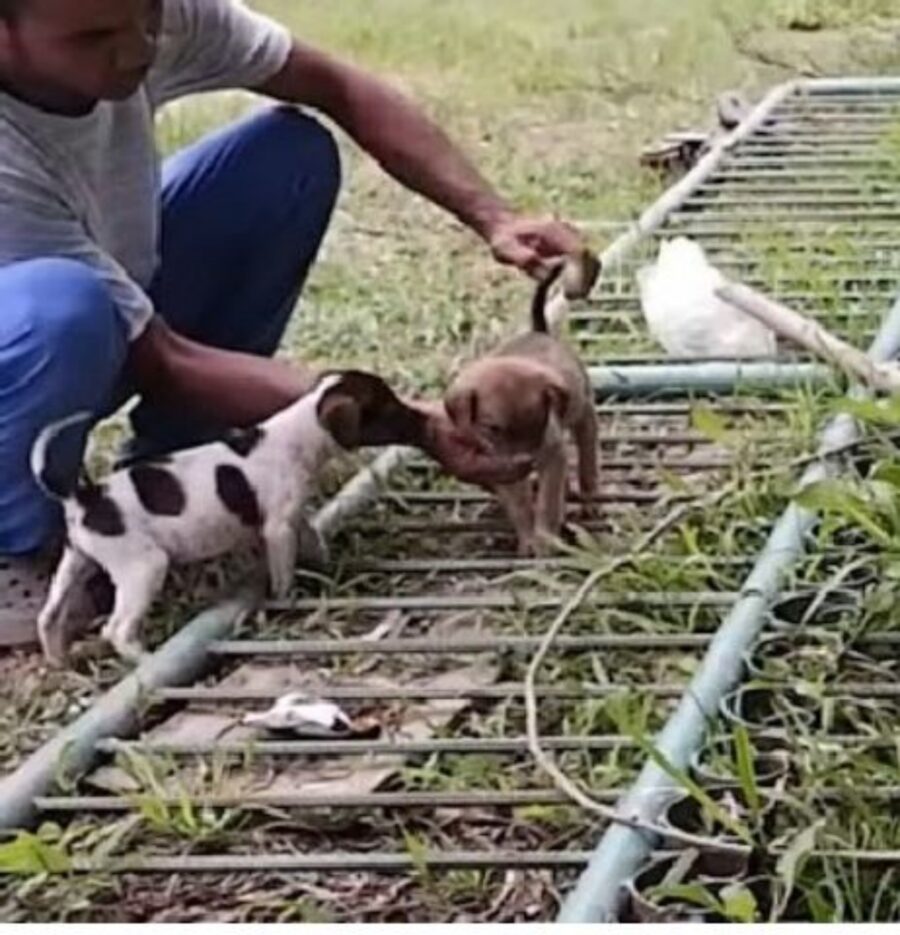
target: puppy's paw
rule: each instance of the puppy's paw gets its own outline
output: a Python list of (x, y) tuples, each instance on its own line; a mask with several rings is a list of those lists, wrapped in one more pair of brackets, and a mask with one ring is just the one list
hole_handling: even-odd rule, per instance
[(538, 529), (535, 534), (533, 555), (537, 558), (546, 558), (553, 555), (556, 551), (559, 543), (559, 534), (546, 529)]
[(149, 654), (143, 645), (138, 641), (129, 641), (113, 642), (113, 648), (122, 660), (132, 665), (136, 666), (146, 658)]
[(66, 665), (68, 653), (68, 642), (66, 638), (65, 629), (58, 620), (51, 620), (39, 619), (37, 628), (44, 659), (48, 666), (62, 669)]
[(518, 538), (517, 554), (519, 558), (532, 558), (537, 557), (539, 546), (537, 539), (533, 536)]
[(580, 500), (576, 514), (581, 521), (593, 521), (600, 518), (600, 512), (599, 505), (594, 498), (586, 500)]
[(301, 566), (318, 571), (324, 571), (330, 564), (330, 552), (327, 542), (321, 535), (310, 523), (304, 521), (299, 524), (298, 531), (298, 561)]
[(285, 575), (275, 573), (270, 575), (270, 591), (273, 598), (278, 601), (285, 601), (290, 597), (293, 581), (293, 575), (289, 573)]
[(44, 661), (48, 668), (55, 669), (66, 669), (68, 661), (68, 647), (63, 644), (51, 644), (42, 640), (41, 643)]
[(147, 653), (145, 648), (139, 640), (125, 638), (108, 624), (103, 629), (101, 633), (102, 638), (109, 644), (120, 658), (129, 663), (137, 665)]

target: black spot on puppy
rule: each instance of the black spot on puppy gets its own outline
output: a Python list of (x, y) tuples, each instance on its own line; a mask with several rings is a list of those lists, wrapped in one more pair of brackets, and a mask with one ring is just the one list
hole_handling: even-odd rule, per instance
[(262, 525), (262, 514), (256, 493), (243, 471), (233, 465), (221, 465), (216, 468), (215, 477), (217, 494), (226, 508), (237, 517), (245, 526), (258, 527)]
[(253, 426), (246, 428), (229, 430), (223, 438), (224, 443), (239, 456), (244, 458), (248, 457), (259, 444), (265, 436), (264, 430), (258, 426)]
[(186, 497), (185, 492), (178, 478), (170, 471), (155, 464), (146, 464), (130, 468), (129, 476), (141, 504), (148, 513), (160, 516), (176, 517), (182, 514), (186, 507)]
[(124, 520), (120, 509), (117, 503), (107, 495), (104, 487), (93, 485), (81, 485), (74, 493), (75, 499), (84, 510), (83, 524), (85, 528), (105, 537), (116, 537), (124, 535), (126, 531)]

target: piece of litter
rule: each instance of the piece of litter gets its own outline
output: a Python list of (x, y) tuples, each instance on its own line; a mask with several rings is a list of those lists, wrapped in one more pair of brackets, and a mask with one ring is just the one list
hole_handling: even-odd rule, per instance
[(321, 738), (346, 737), (355, 733), (353, 722), (338, 706), (331, 702), (311, 699), (302, 694), (292, 693), (278, 699), (271, 708), (263, 712), (246, 714), (242, 720), (241, 724), (277, 731), (290, 731), (298, 735)]
[(406, 621), (406, 617), (402, 611), (396, 609), (387, 613), (382, 620), (379, 621), (372, 630), (362, 635), (361, 639), (368, 642), (376, 642), (389, 637), (397, 637), (405, 625)]

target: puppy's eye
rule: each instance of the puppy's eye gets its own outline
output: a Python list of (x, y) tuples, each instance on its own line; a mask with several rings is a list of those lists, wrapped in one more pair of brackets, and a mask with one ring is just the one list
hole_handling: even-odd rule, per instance
[(505, 433), (504, 427), (499, 425), (487, 425), (486, 429), (489, 435), (496, 438), (500, 438), (504, 437)]

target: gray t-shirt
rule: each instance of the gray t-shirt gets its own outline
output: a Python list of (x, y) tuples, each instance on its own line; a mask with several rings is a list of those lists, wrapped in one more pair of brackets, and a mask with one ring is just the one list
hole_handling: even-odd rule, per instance
[(37, 257), (66, 257), (82, 261), (97, 269), (107, 283), (132, 339), (140, 334), (154, 312), (146, 291), (157, 267), (160, 203), (158, 159), (154, 141), (153, 112), (163, 104), (191, 93), (230, 88), (253, 88), (276, 74), (285, 64), (291, 48), (291, 35), (281, 26), (247, 8), (238, 0), (165, 0), (157, 58), (141, 90), (124, 102), (100, 102), (90, 114), (80, 117), (52, 116), (0, 92), (0, 266)]

